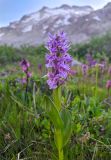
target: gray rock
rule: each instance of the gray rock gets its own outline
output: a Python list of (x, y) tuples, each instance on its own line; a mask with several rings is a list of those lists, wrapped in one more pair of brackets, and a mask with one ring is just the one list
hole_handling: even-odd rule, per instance
[(72, 65), (73, 66), (81, 66), (82, 64), (82, 63), (74, 59), (73, 58)]

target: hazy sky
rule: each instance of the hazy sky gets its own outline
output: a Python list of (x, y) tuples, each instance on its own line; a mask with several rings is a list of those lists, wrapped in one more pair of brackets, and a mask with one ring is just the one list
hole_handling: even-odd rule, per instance
[(0, 26), (4, 26), (8, 24), (9, 22), (20, 19), (24, 14), (30, 13), (34, 11), (36, 11), (42, 7), (45, 6), (54, 7), (59, 6), (63, 4), (76, 5), (90, 5), (96, 9), (98, 8), (102, 8), (103, 6), (109, 2), (111, 2), (111, 0), (0, 0)]

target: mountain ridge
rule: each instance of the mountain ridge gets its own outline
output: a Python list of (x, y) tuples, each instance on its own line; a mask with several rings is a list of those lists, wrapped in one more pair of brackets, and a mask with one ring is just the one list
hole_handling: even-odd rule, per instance
[(100, 35), (104, 34), (111, 29), (111, 3), (109, 3), (101, 9), (97, 10), (95, 10), (90, 6), (70, 6), (66, 4), (64, 4), (59, 7), (54, 8), (50, 8), (45, 6), (36, 12), (31, 13), (27, 14), (22, 17), (17, 21), (11, 22), (8, 26), (0, 28), (0, 44), (4, 44), (11, 45), (19, 47), (21, 45), (25, 44), (34, 45), (38, 45), (43, 43), (46, 42), (48, 33), (51, 32), (51, 33), (55, 33), (60, 30), (63, 30), (68, 34), (69, 38), (73, 44), (81, 43), (87, 41), (88, 41), (94, 36)]

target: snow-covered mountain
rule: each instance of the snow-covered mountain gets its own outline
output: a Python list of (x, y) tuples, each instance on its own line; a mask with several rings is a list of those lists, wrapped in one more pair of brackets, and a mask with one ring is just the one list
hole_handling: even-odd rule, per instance
[(10, 45), (12, 44), (15, 46), (19, 46), (24, 44), (37, 45), (45, 42), (47, 38), (47, 36), (49, 32), (53, 33), (58, 31), (61, 30), (65, 31), (68, 35), (72, 43), (78, 43), (89, 40), (92, 36), (99, 35), (106, 33), (107, 31), (111, 29), (111, 3), (108, 3), (104, 8), (95, 11), (92, 7), (88, 6), (79, 7), (77, 6), (62, 5), (62, 6), (56, 8), (52, 8), (44, 7), (40, 10), (38, 11), (24, 16), (18, 21), (13, 22), (9, 24), (9, 26), (4, 27), (0, 28), (0, 44), (6, 44)]

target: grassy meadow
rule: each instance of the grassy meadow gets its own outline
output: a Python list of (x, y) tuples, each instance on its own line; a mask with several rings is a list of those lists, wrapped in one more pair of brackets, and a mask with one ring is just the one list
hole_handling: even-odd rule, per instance
[[(45, 97), (47, 96), (51, 99), (53, 99), (53, 91), (48, 88), (46, 76), (47, 71), (45, 65), (45, 55), (47, 52), (46, 48), (42, 45), (37, 47), (29, 46), (23, 46), (19, 48), (10, 47), (5, 45), (0, 47), (0, 160), (58, 160), (58, 151), (54, 139), (54, 125), (48, 114), (49, 110), (47, 110)], [(93, 59), (97, 61), (97, 65), (88, 68), (87, 73), (83, 74), (81, 65), (79, 66), (73, 66), (73, 68), (77, 73), (69, 78), (65, 84), (61, 86), (61, 95), (60, 100), (63, 109), (67, 109), (70, 113), (72, 118), (71, 121), (71, 135), (63, 149), (64, 153), (64, 160), (111, 160), (111, 90), (106, 87), (107, 80), (111, 80), (111, 75), (108, 71), (111, 65), (111, 34), (108, 34), (102, 37), (92, 39), (89, 43), (77, 45), (76, 46), (72, 45), (69, 51), (73, 58), (84, 64), (88, 64), (85, 56), (89, 53), (92, 55)], [(28, 85), (21, 83), (21, 79), (25, 76), (20, 67), (20, 62), (23, 58), (28, 60), (31, 64), (30, 69), (32, 76), (29, 80)], [(99, 65), (104, 61), (106, 66), (103, 68)], [(42, 64), (40, 69), (39, 64)], [(54, 121), (57, 121), (56, 116)]]

